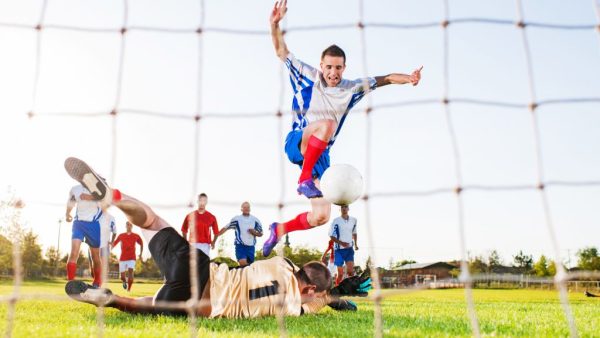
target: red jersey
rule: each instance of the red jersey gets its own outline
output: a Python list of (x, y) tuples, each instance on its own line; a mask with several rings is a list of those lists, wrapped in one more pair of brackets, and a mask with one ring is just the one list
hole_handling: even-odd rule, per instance
[(185, 237), (188, 233), (189, 227), (193, 220), (194, 215), (195, 216), (196, 234), (196, 240), (194, 241), (190, 238), (190, 242), (199, 243), (211, 243), (211, 238), (210, 229), (212, 228), (213, 235), (218, 233), (218, 226), (217, 221), (214, 215), (207, 211), (200, 213), (196, 210), (187, 215), (183, 223), (181, 230)]
[(116, 239), (113, 243), (113, 248), (121, 241), (121, 250), (120, 261), (136, 260), (136, 253), (135, 244), (137, 243), (141, 246), (143, 246), (143, 242), (139, 235), (133, 232), (129, 234), (127, 233), (122, 233), (118, 235)]

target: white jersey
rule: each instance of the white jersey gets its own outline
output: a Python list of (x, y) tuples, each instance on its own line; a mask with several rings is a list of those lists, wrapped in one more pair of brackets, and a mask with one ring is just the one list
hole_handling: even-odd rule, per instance
[(76, 185), (70, 190), (68, 204), (71, 208), (77, 205), (76, 209), (75, 220), (91, 222), (99, 219), (102, 213), (102, 209), (100, 208), (99, 203), (95, 201), (83, 200), (81, 199), (81, 195), (85, 193), (91, 195), (91, 194), (86, 188), (81, 185)]
[(235, 229), (235, 244), (238, 245), (254, 246), (256, 243), (256, 237), (248, 232), (249, 229), (253, 229), (257, 231), (262, 232), (262, 226), (260, 221), (255, 217), (251, 215), (246, 216), (242, 215), (239, 215), (232, 218), (230, 223), (228, 229)]
[(354, 243), (352, 235), (356, 234), (356, 230), (357, 222), (356, 218), (349, 216), (348, 221), (342, 217), (335, 218), (331, 224), (329, 234), (330, 237), (334, 237), (340, 241), (345, 242), (350, 244), (350, 246), (343, 248), (337, 243), (334, 244), (334, 249), (336, 250), (350, 248), (354, 247)]
[(337, 122), (337, 128), (329, 143), (328, 147), (334, 143), (348, 113), (365, 95), (364, 85), (366, 82), (370, 92), (376, 88), (376, 80), (371, 77), (352, 80), (342, 79), (336, 87), (327, 87), (321, 71), (295, 58), (290, 52), (286, 58), (285, 63), (289, 71), (291, 83), (294, 93), (292, 108), (294, 113), (292, 130), (302, 129), (312, 122), (325, 119), (330, 119)]
[(100, 225), (100, 248), (106, 248), (110, 242), (112, 236), (110, 235), (115, 234), (116, 236), (117, 232), (115, 218), (111, 215), (105, 212), (101, 216), (99, 221)]

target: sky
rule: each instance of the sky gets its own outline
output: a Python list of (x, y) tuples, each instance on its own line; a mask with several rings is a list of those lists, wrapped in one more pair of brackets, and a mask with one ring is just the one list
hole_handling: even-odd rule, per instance
[[(108, 179), (112, 186), (149, 204), (174, 227), (179, 228), (197, 193), (204, 192), (209, 196), (208, 210), (215, 214), (221, 227), (240, 212), (240, 204), (247, 200), (263, 225), (289, 219), (310, 207), (307, 201), (294, 193), (299, 169), (286, 161), (282, 143), (291, 125), (291, 90), (285, 69), (275, 55), (268, 32), (272, 1), (126, 1), (95, 1), (49, 0), (42, 17), (42, 1), (0, 1), (0, 150), (0, 196), (7, 196), (9, 189), (26, 202), (23, 218), (45, 247), (60, 245), (62, 253), (69, 249), (70, 225), (63, 223), (58, 235), (68, 193), (74, 183), (63, 170), (63, 160), (70, 155), (82, 158)], [(346, 79), (406, 72), (424, 66), (419, 86), (389, 86), (375, 90), (352, 111), (331, 152), (332, 162), (352, 164), (366, 177), (369, 209), (361, 199), (350, 206), (350, 214), (358, 219), (357, 263), (362, 264), (371, 253), (379, 266), (405, 259), (428, 262), (461, 258), (457, 195), (447, 192), (428, 195), (397, 193), (456, 188), (458, 166), (463, 186), (537, 186), (541, 173), (543, 181), (600, 182), (600, 33), (591, 27), (599, 24), (597, 1), (522, 0), (524, 21), (560, 25), (583, 25), (591, 28), (563, 30), (531, 26), (526, 29), (532, 64), (533, 96), (539, 102), (567, 99), (592, 99), (585, 102), (541, 105), (536, 111), (542, 168), (538, 167), (536, 136), (531, 112), (526, 107), (533, 100), (522, 34), (517, 25), (474, 22), (452, 23), (448, 28), (448, 88), (450, 123), (455, 132), (459, 157), (455, 157), (444, 105), (444, 31), (439, 24), (412, 29), (397, 29), (374, 24), (409, 25), (444, 21), (444, 1), (364, 1), (365, 45), (361, 44), (359, 1), (290, 0), (284, 26), (289, 29), (285, 42), (296, 57), (317, 67), (321, 51), (330, 44), (339, 44), (347, 53)], [(507, 264), (520, 249), (535, 256), (554, 254), (539, 190), (466, 190), (462, 195), (466, 248), (470, 256), (485, 255), (495, 249)], [(573, 266), (577, 249), (600, 245), (600, 185), (550, 186), (545, 190), (562, 260)], [(450, 20), (477, 18), (518, 21), (517, 2), (451, 0), (448, 11)], [(326, 249), (329, 224), (312, 230), (290, 234), (291, 244)], [(126, 23), (121, 82), (118, 75), (122, 38), (118, 31)], [(39, 32), (39, 79), (35, 87), (37, 37), (40, 17), (44, 28)], [(226, 233), (224, 252), (233, 258), (233, 233)], [(113, 207), (121, 232), (126, 218)], [(470, 101), (503, 102), (510, 106), (475, 104)], [(315, 30), (298, 28), (332, 25), (339, 28)], [(135, 111), (151, 111), (160, 115), (143, 115)], [(365, 107), (375, 107), (367, 118)], [(193, 117), (199, 113), (202, 117), (197, 125)], [(203, 34), (194, 33), (202, 24)], [(108, 114), (116, 107), (116, 118)], [(334, 207), (332, 218), (340, 214)], [(144, 29), (161, 28), (169, 32)]]

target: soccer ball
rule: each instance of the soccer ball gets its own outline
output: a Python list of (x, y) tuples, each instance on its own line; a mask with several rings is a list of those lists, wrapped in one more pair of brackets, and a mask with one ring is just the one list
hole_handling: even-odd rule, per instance
[(348, 205), (352, 203), (362, 195), (363, 189), (363, 180), (359, 171), (351, 165), (345, 164), (335, 164), (327, 169), (324, 173), (320, 181), (320, 187), (324, 198), (331, 203), (338, 205)]

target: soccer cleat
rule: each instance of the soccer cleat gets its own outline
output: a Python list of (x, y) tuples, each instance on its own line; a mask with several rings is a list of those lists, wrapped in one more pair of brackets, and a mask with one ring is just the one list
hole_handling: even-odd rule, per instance
[(126, 281), (123, 281), (122, 284), (123, 289), (126, 290), (127, 290), (127, 288), (128, 286)]
[(265, 242), (263, 248), (263, 256), (265, 257), (269, 256), (269, 255), (277, 244), (279, 240), (278, 236), (277, 235), (277, 225), (278, 223), (274, 222), (276, 223), (272, 223), (269, 227), (270, 231), (270, 235), (268, 239)]
[(84, 161), (73, 157), (69, 157), (64, 161), (64, 166), (68, 174), (74, 179), (84, 186), (99, 203), (105, 208), (111, 205), (113, 195), (112, 191), (104, 179), (90, 168)]
[(65, 286), (65, 291), (69, 297), (79, 301), (91, 304), (98, 306), (106, 306), (112, 302), (113, 296), (112, 292), (108, 289), (98, 288), (94, 286), (78, 280), (73, 280), (67, 282)]
[(298, 194), (304, 195), (305, 196), (310, 199), (323, 197), (322, 192), (317, 188), (312, 179), (308, 179), (299, 183), (297, 190)]

